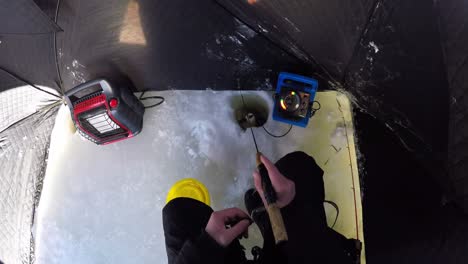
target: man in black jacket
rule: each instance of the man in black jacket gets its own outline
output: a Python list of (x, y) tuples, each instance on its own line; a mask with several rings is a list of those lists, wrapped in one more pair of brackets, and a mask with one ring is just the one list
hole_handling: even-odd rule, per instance
[[(289, 240), (283, 244), (275, 245), (270, 223), (266, 212), (263, 206), (264, 202), (259, 172), (254, 172), (255, 190), (251, 189), (245, 195), (248, 214), (237, 208), (231, 208), (215, 212), (208, 206), (198, 201), (187, 198), (177, 198), (168, 203), (163, 210), (163, 223), (169, 264), (196, 264), (225, 263), (229, 264), (254, 263), (357, 263), (359, 259), (359, 250), (355, 250), (359, 242), (347, 239), (327, 226), (323, 204), (324, 198), (323, 172), (313, 158), (302, 152), (295, 152), (287, 155), (274, 164), (265, 157), (261, 157), (262, 161), (267, 169), (278, 198), (277, 203), (282, 213)], [(259, 227), (264, 239), (263, 249), (256, 254), (256, 259), (252, 261), (246, 259), (244, 251), (238, 240), (247, 230), (252, 222), (251, 217)]]

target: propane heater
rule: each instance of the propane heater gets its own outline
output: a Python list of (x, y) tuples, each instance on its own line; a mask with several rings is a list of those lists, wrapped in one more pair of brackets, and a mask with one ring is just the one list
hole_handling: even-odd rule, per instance
[(65, 93), (66, 100), (71, 112), (72, 118), (77, 129), (85, 138), (97, 144), (107, 144), (130, 138), (138, 134), (142, 130), (143, 116), (145, 109), (143, 105), (138, 98), (133, 95), (128, 88), (113, 86), (106, 79), (99, 79), (84, 83), (76, 87)]

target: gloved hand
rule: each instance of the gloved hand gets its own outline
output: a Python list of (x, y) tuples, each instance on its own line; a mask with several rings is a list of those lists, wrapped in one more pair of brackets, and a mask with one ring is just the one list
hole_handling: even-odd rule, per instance
[[(296, 193), (295, 190), (295, 183), (284, 176), (279, 171), (273, 163), (268, 159), (265, 156), (261, 155), (261, 160), (267, 170), (272, 183), (274, 189), (277, 195), (277, 205), (280, 209), (286, 206), (294, 199)], [(267, 203), (264, 197), (261, 177), (258, 171), (255, 171), (253, 175), (254, 179), (254, 184), (256, 189), (260, 195), (266, 208)]]
[(205, 230), (217, 243), (224, 247), (226, 247), (236, 238), (242, 235), (247, 232), (248, 228), (252, 222), (248, 215), (239, 208), (230, 208), (219, 211), (216, 211), (212, 213), (209, 220)]

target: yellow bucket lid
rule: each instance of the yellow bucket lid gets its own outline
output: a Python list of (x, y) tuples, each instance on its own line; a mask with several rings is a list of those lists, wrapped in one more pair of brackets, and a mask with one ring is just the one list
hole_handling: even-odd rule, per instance
[(197, 200), (209, 206), (210, 206), (210, 196), (208, 191), (206, 187), (202, 183), (195, 179), (191, 178), (187, 178), (179, 181), (174, 184), (170, 189), (166, 199), (166, 204), (170, 202), (170, 201), (174, 199), (183, 197), (190, 198)]

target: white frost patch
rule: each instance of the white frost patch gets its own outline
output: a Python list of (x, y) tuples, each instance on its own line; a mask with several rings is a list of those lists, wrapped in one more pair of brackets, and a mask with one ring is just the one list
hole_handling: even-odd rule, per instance
[(453, 104), (454, 106), (457, 102), (457, 101), (456, 97), (452, 96), (451, 99), (452, 106)]
[(374, 53), (378, 53), (379, 52), (379, 48), (378, 47), (375, 43), (376, 42), (371, 41), (370, 43), (369, 41), (369, 47), (373, 48)]
[(72, 78), (73, 82), (73, 84), (80, 84), (86, 82), (85, 74), (83, 71), (86, 67), (75, 59), (72, 62), (72, 68), (75, 70), (70, 70), (70, 68), (68, 65), (66, 68), (71, 71), (69, 73)]
[(232, 42), (240, 46), (242, 46), (242, 42), (235, 36), (230, 35), (230, 36), (227, 37), (232, 41), (230, 42)]
[(224, 42), (230, 42), (235, 44), (239, 46), (242, 46), (243, 44), (242, 42), (237, 36), (233, 35), (216, 35), (215, 38), (215, 43), (218, 45), (222, 44)]
[(245, 67), (249, 67), (255, 64), (255, 63), (251, 58), (246, 56), (242, 61), (241, 64), (242, 65)]
[(338, 117), (339, 119), (339, 116), (337, 112), (332, 111), (332, 112), (327, 113), (327, 122), (334, 122)]
[(265, 33), (268, 33), (269, 31), (263, 27), (259, 24), (257, 25), (260, 30)]
[[(301, 32), (301, 30), (291, 21), (286, 17), (282, 18), (291, 25), (297, 33)], [(274, 27), (276, 27), (275, 25)]]
[(217, 45), (210, 45), (208, 42), (205, 46), (205, 53), (208, 58), (219, 61), (227, 61), (236, 62), (239, 67), (241, 71), (250, 71), (256, 65), (255, 61), (251, 58), (240, 48), (234, 49), (233, 52), (223, 53), (223, 48), (222, 44), (239, 46), (240, 47), (244, 45), (242, 39), (248, 39), (241, 36), (238, 37), (234, 35), (225, 35), (219, 34), (215, 36), (214, 42)]
[(330, 136), (330, 141), (332, 145), (337, 151), (346, 146), (347, 142), (346, 132), (346, 128), (344, 126), (338, 125), (340, 126), (337, 126), (333, 133)]
[(86, 68), (85, 66), (80, 63), (79, 63), (76, 59), (72, 61), (72, 65), (74, 69), (75, 68), (76, 69), (81, 67), (82, 68)]
[(167, 137), (167, 133), (165, 131), (161, 130), (158, 131), (158, 136), (161, 138), (163, 138)]
[(208, 47), (208, 44), (205, 48), (205, 51), (208, 58), (218, 60), (218, 61), (222, 61), (224, 59), (224, 55), (221, 51), (217, 52), (213, 51), (212, 49)]
[(192, 148), (188, 147), (187, 148), (187, 152), (191, 157), (192, 158), (196, 158), (198, 156)]
[(385, 125), (389, 130), (394, 131), (394, 130), (390, 124), (389, 123), (385, 123)]
[(247, 40), (252, 38), (256, 36), (257, 34), (256, 32), (237, 19), (235, 19), (236, 25), (237, 23), (236, 29), (236, 33), (241, 37)]
[(77, 71), (72, 71), (71, 70), (70, 75), (73, 79), (73, 81), (75, 81), (81, 84), (82, 83), (86, 82), (86, 80), (84, 74), (84, 73)]

